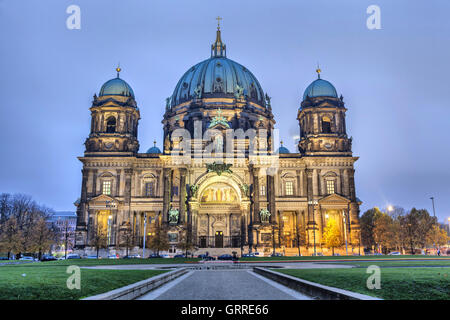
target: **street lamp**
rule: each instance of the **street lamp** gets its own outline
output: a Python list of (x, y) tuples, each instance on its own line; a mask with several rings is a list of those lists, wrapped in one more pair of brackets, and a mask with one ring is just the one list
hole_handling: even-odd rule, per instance
[(146, 240), (146, 229), (147, 217), (147, 213), (144, 213), (144, 225), (143, 236), (144, 234), (143, 241), (143, 251), (142, 258), (145, 258), (145, 248), (146, 242), (145, 244)]
[(450, 217), (448, 217), (448, 231), (450, 235)]
[(348, 257), (348, 252), (347, 235), (347, 228), (346, 221), (345, 210), (343, 210), (342, 213), (343, 215), (344, 229), (345, 242), (346, 248), (346, 254)]
[(435, 212), (434, 197), (430, 197), (431, 201), (432, 199), (433, 212), (433, 216), (436, 217)]
[(315, 205), (319, 204), (317, 200), (311, 200), (307, 202), (309, 203), (307, 204), (313, 205), (313, 233), (314, 251), (314, 256), (316, 256), (316, 230), (315, 213)]

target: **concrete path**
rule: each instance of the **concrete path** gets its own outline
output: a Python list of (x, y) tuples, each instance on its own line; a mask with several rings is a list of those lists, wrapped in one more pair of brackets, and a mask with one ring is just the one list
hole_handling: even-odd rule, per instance
[(249, 270), (202, 270), (200, 271), (192, 271), (139, 298), (139, 300), (310, 300), (310, 298), (273, 281), (256, 274)]

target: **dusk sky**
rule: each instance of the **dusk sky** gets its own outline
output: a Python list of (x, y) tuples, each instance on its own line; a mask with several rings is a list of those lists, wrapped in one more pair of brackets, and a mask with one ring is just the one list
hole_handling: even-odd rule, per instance
[[(304, 90), (317, 77), (315, 70), (319, 62), (323, 78), (334, 84), (339, 94), (343, 94), (347, 109), (347, 132), (353, 139), (353, 154), (361, 158), (355, 164), (356, 194), (363, 202), (361, 213), (375, 205), (384, 209), (388, 204), (409, 208), (426, 208), (432, 214), (431, 196), (435, 196), (436, 212), (441, 222), (450, 216), (450, 99), (450, 38), (450, 1), (390, 1), (370, 0), (337, 1), (211, 0), (205, 1), (145, 0), (117, 1), (83, 0), (24, 1), (0, 0), (1, 77), (0, 84), (1, 97), (0, 114), (1, 123), (0, 192), (29, 194), (40, 203), (58, 210), (75, 210), (73, 203), (80, 195), (82, 163), (76, 158), (84, 153), (84, 142), (90, 131), (90, 108), (93, 95), (98, 92), (102, 84), (116, 75), (115, 68), (120, 60), (121, 76), (133, 88), (141, 114), (139, 129), (140, 152), (145, 152), (157, 139), (157, 145), (162, 148), (162, 119), (165, 107), (165, 99), (171, 95), (179, 79), (188, 68), (210, 56), (210, 45), (214, 41), (218, 15), (222, 17), (222, 40), (227, 44), (227, 57), (247, 67), (258, 79), (264, 91), (272, 97), (271, 104), (281, 137), (291, 152), (295, 150), (293, 137), (299, 134), (297, 113)], [(70, 30), (66, 27), (67, 7), (73, 3), (81, 8), (81, 30)], [(381, 30), (369, 30), (366, 25), (368, 6), (373, 4), (381, 7)]]

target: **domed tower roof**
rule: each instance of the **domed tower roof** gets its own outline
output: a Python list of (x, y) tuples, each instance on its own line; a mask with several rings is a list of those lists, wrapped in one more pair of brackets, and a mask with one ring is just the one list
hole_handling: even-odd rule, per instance
[(154, 146), (148, 149), (146, 153), (149, 154), (157, 154), (162, 153), (160, 149), (157, 147), (156, 146), (156, 141), (154, 141)]
[(116, 95), (130, 97), (134, 98), (134, 93), (131, 87), (126, 81), (122, 80), (119, 76), (121, 70), (119, 66), (118, 68), (116, 68), (117, 73), (117, 77), (110, 80), (103, 84), (103, 85), (100, 90), (99, 94), (100, 98), (101, 96), (112, 95)]
[(337, 92), (335, 88), (330, 82), (320, 78), (320, 74), (321, 70), (319, 68), (315, 71), (318, 73), (318, 79), (317, 79), (310, 84), (306, 89), (303, 96), (303, 100), (304, 100), (309, 96), (310, 98), (317, 97), (331, 97), (336, 98), (338, 97)]
[(195, 98), (236, 98), (243, 94), (247, 99), (265, 107), (265, 96), (260, 84), (254, 75), (244, 66), (226, 57), (226, 45), (222, 42), (220, 29), (219, 25), (217, 29), (216, 40), (211, 48), (211, 57), (191, 67), (179, 80), (171, 97), (171, 107), (175, 106)]
[(289, 149), (283, 146), (283, 142), (281, 140), (280, 145), (280, 147), (278, 149), (278, 154), (287, 154), (291, 152), (288, 150)]

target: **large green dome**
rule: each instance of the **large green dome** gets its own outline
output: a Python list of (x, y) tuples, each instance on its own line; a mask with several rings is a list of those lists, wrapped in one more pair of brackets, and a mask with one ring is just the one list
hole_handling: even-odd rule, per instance
[(181, 78), (176, 86), (171, 98), (171, 105), (172, 107), (195, 98), (234, 98), (238, 95), (243, 94), (247, 99), (265, 107), (265, 98), (264, 93), (256, 77), (244, 66), (226, 57), (226, 46), (221, 42), (220, 30), (217, 30), (217, 37), (216, 41), (212, 46), (211, 57), (191, 67)]

